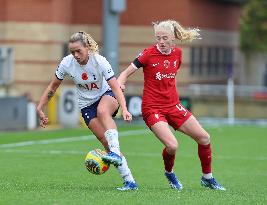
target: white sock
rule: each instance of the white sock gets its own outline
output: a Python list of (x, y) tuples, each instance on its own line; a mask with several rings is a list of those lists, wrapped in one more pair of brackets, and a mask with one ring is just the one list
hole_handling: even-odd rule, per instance
[(135, 184), (135, 181), (129, 168), (125, 157), (123, 155), (122, 158), (122, 165), (118, 166), (117, 168), (119, 172), (121, 177), (123, 178), (124, 182), (127, 181), (134, 182)]
[(120, 155), (120, 150), (118, 138), (118, 131), (115, 129), (110, 129), (108, 130), (104, 133), (105, 137), (107, 140), (110, 151), (114, 152), (119, 155)]
[(213, 178), (212, 173), (204, 174), (203, 172), (203, 177), (207, 179), (209, 179)]

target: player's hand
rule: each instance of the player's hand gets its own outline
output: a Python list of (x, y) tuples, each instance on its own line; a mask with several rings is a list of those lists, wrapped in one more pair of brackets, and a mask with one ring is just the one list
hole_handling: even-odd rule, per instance
[(127, 122), (131, 122), (132, 118), (131, 112), (130, 114), (128, 111), (123, 111), (122, 113), (123, 119)]
[(124, 92), (126, 87), (124, 84), (120, 84), (119, 82), (120, 89), (121, 87), (122, 92)]
[(45, 128), (48, 123), (48, 118), (46, 117), (42, 117), (44, 118), (40, 118), (40, 126), (44, 128)]
[(48, 123), (48, 117), (46, 117), (42, 110), (41, 110), (37, 111), (37, 112), (39, 116), (40, 122), (40, 126), (44, 128), (45, 128)]

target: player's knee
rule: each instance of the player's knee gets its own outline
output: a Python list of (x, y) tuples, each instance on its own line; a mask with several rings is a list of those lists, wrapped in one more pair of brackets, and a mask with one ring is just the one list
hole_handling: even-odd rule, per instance
[(169, 152), (167, 153), (174, 154), (175, 154), (178, 148), (178, 142), (173, 142), (169, 144), (166, 146), (167, 151)]
[(207, 132), (206, 134), (200, 137), (198, 141), (198, 144), (205, 145), (209, 144), (210, 142), (210, 136)]
[(104, 118), (108, 117), (108, 114), (105, 109), (97, 109), (97, 117), (101, 119), (106, 119)]

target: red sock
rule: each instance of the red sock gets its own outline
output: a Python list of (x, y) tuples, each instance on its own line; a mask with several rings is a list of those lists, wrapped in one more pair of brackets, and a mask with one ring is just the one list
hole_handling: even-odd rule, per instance
[(170, 172), (172, 172), (174, 164), (175, 156), (176, 155), (171, 155), (167, 152), (166, 148), (164, 148), (162, 154), (162, 156), (164, 161), (165, 171)]
[(211, 167), (212, 155), (211, 148), (210, 144), (206, 145), (202, 145), (198, 144), (198, 153), (201, 163), (202, 169), (202, 173), (206, 174), (211, 173)]

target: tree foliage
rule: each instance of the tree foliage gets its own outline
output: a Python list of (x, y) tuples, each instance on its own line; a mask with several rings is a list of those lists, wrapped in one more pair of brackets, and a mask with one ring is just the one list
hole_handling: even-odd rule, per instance
[(267, 0), (251, 0), (243, 7), (242, 11), (241, 20), (240, 30), (241, 34), (241, 48), (244, 52), (248, 53), (255, 52), (267, 52)]

